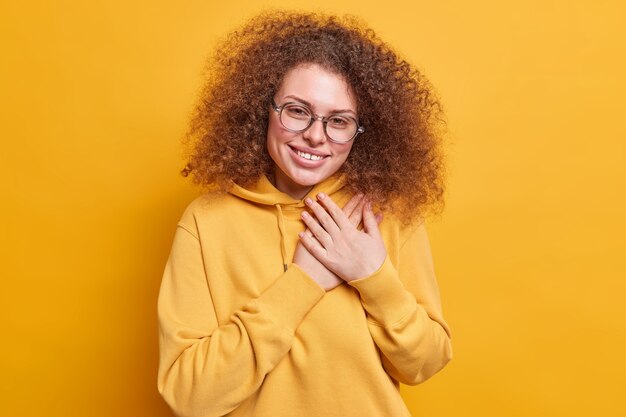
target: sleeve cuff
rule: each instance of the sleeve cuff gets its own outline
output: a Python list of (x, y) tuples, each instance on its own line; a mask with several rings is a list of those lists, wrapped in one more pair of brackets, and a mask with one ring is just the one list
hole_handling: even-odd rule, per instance
[(266, 309), (276, 323), (280, 323), (293, 333), (310, 310), (321, 300), (325, 293), (323, 289), (296, 265), (292, 264), (282, 276), (256, 300), (257, 306), (264, 310)]
[(413, 310), (416, 302), (412, 295), (405, 289), (399, 278), (395, 268), (387, 256), (380, 268), (370, 276), (356, 280), (350, 281), (349, 284), (359, 292), (362, 304), (367, 313), (379, 324), (384, 327), (392, 327), (399, 322)]

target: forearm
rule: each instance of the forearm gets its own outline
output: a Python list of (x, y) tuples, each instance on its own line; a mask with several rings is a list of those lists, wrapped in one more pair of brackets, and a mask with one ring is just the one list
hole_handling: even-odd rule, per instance
[(229, 319), (221, 323), (216, 317), (201, 258), (192, 254), (200, 252), (197, 240), (182, 231), (177, 236), (162, 282), (158, 305), (160, 334), (160, 362), (157, 388), (178, 416), (219, 416), (229, 413), (257, 390), (265, 377), (277, 364), (291, 348), (295, 331), (306, 314), (324, 296), (324, 291), (296, 266), (292, 266), (257, 298), (251, 300), (239, 310), (232, 313)]
[(395, 379), (406, 384), (417, 384), (428, 378), (445, 366), (452, 356), (449, 328), (442, 317), (438, 290), (432, 267), (432, 262), (425, 234), (420, 231), (404, 246), (400, 262), (403, 267), (404, 280), (400, 275), (388, 257), (379, 270), (370, 276), (350, 283), (360, 294), (362, 304), (368, 315), (368, 326), (373, 339), (383, 354), (383, 364), (388, 373)]

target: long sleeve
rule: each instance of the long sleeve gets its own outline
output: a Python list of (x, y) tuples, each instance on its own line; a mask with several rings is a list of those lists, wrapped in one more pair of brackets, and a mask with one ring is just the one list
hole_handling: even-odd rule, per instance
[[(233, 410), (260, 387), (265, 377), (291, 349), (295, 331), (306, 314), (324, 296), (324, 291), (294, 264), (257, 298), (251, 300), (240, 310), (233, 313), (227, 323), (218, 323), (204, 266), (201, 244), (197, 236), (179, 224), (161, 285), (158, 302), (158, 313), (160, 333), (160, 360), (158, 378), (158, 389), (166, 401), (178, 416), (222, 416)], [(217, 279), (230, 279), (225, 275)]]
[(420, 225), (408, 238), (400, 248), (398, 261), (395, 267), (388, 256), (379, 270), (369, 277), (349, 282), (359, 293), (362, 304), (368, 316), (368, 325), (372, 338), (383, 354), (383, 367), (396, 380), (406, 384), (413, 385), (424, 381), (444, 367), (452, 356), (450, 340), (450, 331), (442, 316), (439, 292), (435, 276), (427, 234), (424, 226)]

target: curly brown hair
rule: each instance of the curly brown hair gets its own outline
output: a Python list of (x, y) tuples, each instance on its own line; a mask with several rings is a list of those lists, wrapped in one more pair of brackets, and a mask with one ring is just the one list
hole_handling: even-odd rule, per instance
[(355, 93), (360, 122), (367, 130), (356, 139), (348, 158), (338, 172), (345, 174), (346, 186), (350, 191), (365, 193), (384, 210), (389, 210), (407, 222), (443, 207), (443, 154), (441, 149), (443, 118), (441, 106), (430, 84), (421, 73), (400, 57), (357, 18), (330, 16), (314, 13), (266, 12), (252, 19), (240, 29), (227, 36), (208, 61), (205, 84), (187, 135), (188, 163), (182, 175), (192, 173), (194, 182), (213, 188), (225, 190), (234, 182), (244, 187), (256, 182), (262, 174), (271, 175), (275, 166), (266, 148), (269, 105), (285, 74), (291, 69), (301, 64), (316, 64), (343, 77)]

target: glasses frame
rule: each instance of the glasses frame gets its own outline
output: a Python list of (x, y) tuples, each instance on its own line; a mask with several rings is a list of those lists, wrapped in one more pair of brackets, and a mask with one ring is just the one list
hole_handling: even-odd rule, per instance
[[(323, 116), (315, 114), (308, 106), (298, 102), (287, 102), (278, 106), (273, 98), (271, 100), (271, 105), (274, 111), (278, 114), (281, 125), (287, 130), (294, 133), (300, 133), (304, 132), (310, 128), (317, 119), (322, 122), (324, 133), (327, 139), (334, 143), (341, 144), (346, 144), (352, 141), (360, 134), (365, 133), (365, 128), (361, 125), (357, 119), (351, 116), (347, 116), (356, 122), (357, 128), (353, 136), (349, 139), (345, 141), (338, 141), (330, 137), (327, 132), (327, 126), (328, 118), (333, 116)], [(292, 129), (285, 126), (282, 120), (282, 112), (285, 107), (292, 104), (294, 104), (308, 109), (311, 114), (312, 115), (308, 124), (305, 128), (297, 130)]]

